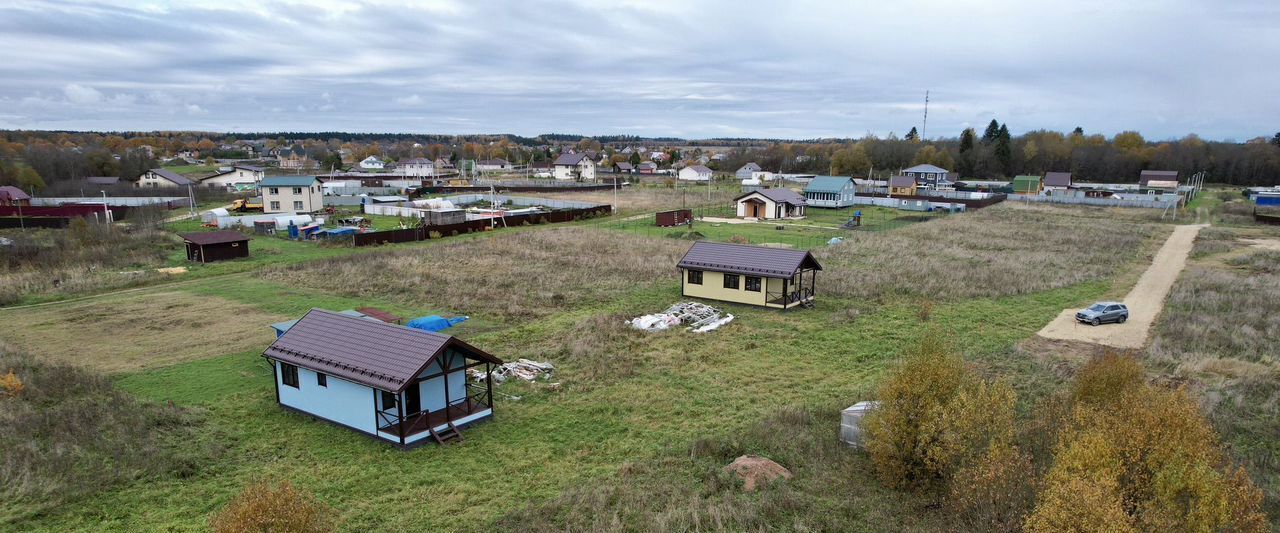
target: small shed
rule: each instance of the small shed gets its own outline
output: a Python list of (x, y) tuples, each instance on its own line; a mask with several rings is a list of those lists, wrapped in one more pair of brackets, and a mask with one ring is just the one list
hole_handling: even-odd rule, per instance
[(215, 231), (188, 233), (179, 235), (184, 239), (187, 250), (187, 257), (189, 261), (205, 263), (224, 260), (248, 257), (249, 253), (248, 236), (237, 231), (231, 230), (219, 230)]
[(1012, 181), (1012, 186), (1014, 194), (1029, 195), (1039, 195), (1043, 188), (1042, 180), (1040, 176), (1026, 175), (1018, 175)]
[(31, 197), (19, 188), (14, 186), (0, 186), (0, 206), (31, 206)]
[(673, 227), (687, 224), (693, 220), (692, 211), (688, 209), (675, 210), (656, 213), (656, 225), (660, 227)]
[(915, 177), (903, 175), (891, 176), (888, 182), (888, 186), (890, 194), (901, 195), (915, 195), (917, 190), (917, 183)]
[(1043, 187), (1047, 190), (1059, 190), (1073, 187), (1072, 172), (1046, 172), (1043, 181)]

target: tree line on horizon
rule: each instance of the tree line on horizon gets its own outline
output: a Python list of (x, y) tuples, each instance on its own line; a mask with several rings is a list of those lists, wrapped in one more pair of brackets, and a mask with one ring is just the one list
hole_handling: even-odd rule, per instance
[[(1151, 142), (1135, 131), (1125, 131), (1110, 137), (1087, 133), (1079, 127), (1068, 133), (1040, 129), (1013, 136), (1007, 124), (992, 120), (981, 132), (968, 127), (956, 137), (923, 140), (913, 127), (904, 137), (869, 135), (860, 139), (825, 139), (786, 141), (738, 139), (685, 141), (624, 135), (584, 137), (567, 134), (549, 134), (533, 138), (505, 135), (415, 135), (411, 134), (305, 133), (240, 134), (182, 131), (120, 133), (0, 130), (0, 184), (39, 190), (54, 183), (100, 175), (134, 179), (161, 158), (189, 150), (205, 158), (223, 153), (221, 146), (243, 140), (260, 140), (270, 147), (286, 147), (301, 151), (325, 169), (342, 165), (344, 152), (348, 163), (371, 155), (392, 161), (413, 157), (456, 159), (504, 158), (516, 163), (545, 162), (564, 150), (594, 150), (620, 161), (622, 148), (643, 146), (652, 151), (662, 151), (690, 163), (708, 153), (722, 153), (725, 158), (706, 163), (715, 170), (731, 172), (751, 161), (776, 172), (884, 177), (924, 162), (950, 170), (961, 179), (997, 179), (1055, 171), (1071, 172), (1077, 180), (1101, 182), (1135, 182), (1143, 169), (1176, 170), (1185, 176), (1204, 171), (1209, 182), (1243, 186), (1280, 185), (1280, 132), (1271, 138), (1259, 137), (1242, 143), (1205, 140), (1193, 134), (1177, 140)], [(633, 162), (642, 156), (632, 153), (624, 158)]]

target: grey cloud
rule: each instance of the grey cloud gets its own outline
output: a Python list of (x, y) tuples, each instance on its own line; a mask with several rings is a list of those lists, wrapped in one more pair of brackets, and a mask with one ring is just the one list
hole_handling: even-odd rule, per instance
[(1092, 133), (1137, 129), (1154, 139), (1195, 132), (1210, 138), (1247, 138), (1274, 130), (1280, 121), (1280, 101), (1269, 95), (1280, 74), (1264, 65), (1280, 64), (1280, 8), (1272, 1), (1071, 2), (1049, 7), (1025, 2), (956, 3), (939, 0), (863, 3), (804, 1), (780, 5), (760, 2), (656, 0), (615, 5), (582, 1), (536, 2), (289, 2), (209, 1), (139, 6), (125, 0), (93, 3), (30, 1), (0, 8), (0, 43), (14, 58), (0, 65), (0, 128), (303, 130), (539, 133), (544, 132), (623, 133), (640, 135), (810, 137), (898, 133), (920, 124), (925, 89), (931, 91), (929, 135), (955, 135), (966, 125), (982, 126), (994, 116), (1015, 130), (1084, 127)]

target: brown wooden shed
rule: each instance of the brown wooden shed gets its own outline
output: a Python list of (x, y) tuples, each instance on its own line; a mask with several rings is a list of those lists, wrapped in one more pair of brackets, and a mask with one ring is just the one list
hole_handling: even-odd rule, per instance
[(188, 260), (203, 263), (247, 257), (249, 256), (249, 237), (237, 231), (229, 230), (219, 230), (217, 231), (201, 232), (181, 234), (186, 244)]
[(656, 225), (660, 227), (670, 227), (684, 225), (692, 220), (692, 211), (688, 209), (675, 210), (656, 213)]

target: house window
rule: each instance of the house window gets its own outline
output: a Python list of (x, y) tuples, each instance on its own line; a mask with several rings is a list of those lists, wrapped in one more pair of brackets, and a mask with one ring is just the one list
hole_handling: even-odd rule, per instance
[(280, 202), (278, 201), (270, 201), (270, 206), (273, 211), (277, 211), (280, 210)]
[(739, 276), (736, 274), (724, 274), (723, 277), (724, 281), (723, 286), (727, 289), (735, 289), (735, 290), (739, 288)]
[(688, 270), (688, 283), (690, 284), (701, 285), (703, 282), (703, 271), (697, 270)]
[(272, 187), (268, 188), (268, 193), (274, 195), (280, 194), (279, 193), (279, 189), (276, 187)]
[(298, 187), (293, 187), (292, 191), (294, 195), (298, 195), (302, 194), (302, 188)]
[(397, 405), (397, 398), (395, 394), (387, 391), (380, 391), (381, 395), (381, 401), (383, 410), (394, 409)]
[(316, 379), (317, 385), (323, 387), (327, 387), (327, 375), (320, 372), (316, 372)]
[(293, 205), (294, 210), (300, 211), (303, 210), (303, 202), (301, 201), (295, 201), (294, 200)]
[(745, 281), (745, 290), (749, 291), (758, 292), (761, 290), (761, 278), (754, 276), (746, 276)]
[(294, 365), (281, 362), (281, 379), (283, 384), (295, 388), (299, 388), (298, 368)]

